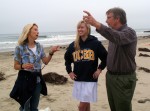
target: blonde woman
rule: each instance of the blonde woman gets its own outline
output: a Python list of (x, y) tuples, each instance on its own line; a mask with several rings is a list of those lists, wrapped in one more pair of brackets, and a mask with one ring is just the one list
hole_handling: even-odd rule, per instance
[[(107, 52), (101, 43), (97, 38), (91, 35), (90, 34), (90, 25), (86, 24), (84, 21), (80, 21), (77, 26), (77, 31), (76, 40), (70, 44), (65, 54), (65, 61), (66, 69), (71, 79), (74, 80), (73, 95), (74, 98), (80, 101), (79, 106), (79, 111), (90, 111), (90, 103), (92, 102), (96, 102), (97, 100), (97, 84), (98, 78), (103, 69), (105, 68), (106, 64)], [(98, 64), (98, 58), (101, 61), (99, 65)], [(71, 65), (73, 62), (74, 66), (73, 64), (73, 71)]]
[(39, 34), (37, 25), (33, 23), (34, 24), (27, 24), (24, 28), (22, 33), (18, 40), (18, 46), (16, 46), (14, 56), (14, 69), (19, 70), (17, 79), (13, 88), (13, 89), (10, 94), (10, 97), (14, 98), (21, 106), (20, 109), (20, 111), (38, 111), (38, 107), (40, 95), (41, 92), (43, 95), (47, 95), (47, 90), (46, 85), (42, 77), (41, 70), (41, 60), (44, 64), (48, 64), (52, 57), (53, 53), (54, 53), (59, 50), (57, 49), (60, 47), (56, 46), (53, 46), (50, 50), (49, 54), (46, 58), (46, 55), (42, 46), (41, 44), (35, 41), (38, 37)]

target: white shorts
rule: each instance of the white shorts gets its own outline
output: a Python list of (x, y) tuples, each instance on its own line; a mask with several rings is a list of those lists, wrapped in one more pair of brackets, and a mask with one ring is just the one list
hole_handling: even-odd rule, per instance
[(73, 97), (81, 102), (96, 102), (97, 100), (97, 82), (84, 82), (74, 81), (73, 93)]

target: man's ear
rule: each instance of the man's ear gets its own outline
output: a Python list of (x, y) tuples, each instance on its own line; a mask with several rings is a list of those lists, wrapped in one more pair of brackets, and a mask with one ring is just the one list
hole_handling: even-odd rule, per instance
[(118, 16), (117, 18), (116, 16), (115, 21), (120, 22), (120, 18)]

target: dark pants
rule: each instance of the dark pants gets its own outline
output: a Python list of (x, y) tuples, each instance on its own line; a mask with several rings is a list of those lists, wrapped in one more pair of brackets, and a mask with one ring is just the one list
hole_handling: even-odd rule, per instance
[(132, 111), (132, 105), (131, 103), (135, 88), (137, 79), (136, 77), (136, 73), (135, 73), (128, 75), (116, 75), (110, 74), (108, 71), (106, 74), (106, 82), (107, 94), (110, 107), (111, 111)]
[(40, 94), (42, 87), (40, 83), (37, 83), (35, 90), (32, 97), (30, 98), (29, 99), (29, 100), (25, 103), (24, 108), (23, 110), (20, 106), (20, 111), (38, 111), (38, 107), (40, 96)]

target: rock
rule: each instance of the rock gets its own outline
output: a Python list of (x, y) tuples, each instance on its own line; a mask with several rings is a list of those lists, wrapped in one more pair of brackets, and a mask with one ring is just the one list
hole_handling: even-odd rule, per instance
[(142, 67), (139, 67), (139, 70), (144, 70), (146, 72), (150, 73), (150, 69)]
[(150, 52), (150, 49), (146, 48), (138, 48), (139, 51)]
[(146, 54), (144, 54), (140, 53), (139, 56), (150, 57), (150, 55)]
[(67, 78), (62, 75), (60, 75), (55, 72), (49, 72), (45, 74), (43, 74), (43, 77), (46, 82), (59, 85), (59, 84), (63, 84), (67, 82), (68, 78)]
[(150, 99), (146, 98), (148, 99), (144, 99), (138, 100), (138, 103), (146, 103), (148, 100), (150, 103)]
[(3, 80), (5, 80), (4, 75), (6, 75), (2, 72), (0, 72), (0, 81)]

